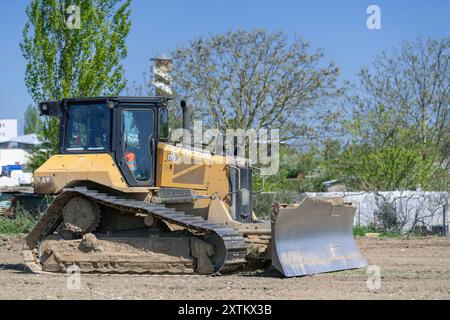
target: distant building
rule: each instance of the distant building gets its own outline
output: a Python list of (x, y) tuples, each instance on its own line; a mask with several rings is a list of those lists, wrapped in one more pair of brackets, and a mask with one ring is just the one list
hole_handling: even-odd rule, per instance
[(21, 149), (27, 151), (31, 150), (34, 147), (39, 145), (40, 143), (38, 139), (37, 134), (29, 134), (25, 135), (8, 138), (1, 138), (0, 136), (0, 149)]
[(21, 175), (29, 159), (29, 155), (33, 148), (40, 145), (40, 141), (38, 139), (37, 134), (30, 134), (17, 136), (17, 119), (6, 119), (4, 120), (0, 120), (0, 165), (1, 171), (0, 175), (13, 176), (13, 173), (20, 172)]
[(28, 160), (29, 154), (28, 152), (22, 149), (0, 149), (0, 168), (4, 166), (13, 165), (24, 165), (26, 164)]
[(18, 165), (25, 165), (28, 160), (30, 152), (35, 146), (39, 146), (40, 144), (36, 134), (30, 134), (26, 135), (4, 138), (0, 136), (0, 168), (5, 166)]
[(17, 119), (0, 119), (0, 139), (6, 139), (14, 137), (17, 137), (18, 131), (18, 124)]

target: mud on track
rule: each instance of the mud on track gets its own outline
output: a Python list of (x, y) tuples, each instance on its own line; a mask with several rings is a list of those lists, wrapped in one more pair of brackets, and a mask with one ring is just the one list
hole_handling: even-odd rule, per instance
[(378, 265), (381, 269), (381, 290), (368, 290), (366, 269), (354, 270), (287, 279), (281, 278), (276, 272), (255, 272), (221, 276), (134, 275), (104, 275), (90, 274), (81, 276), (82, 290), (66, 290), (67, 274), (37, 275), (25, 272), (20, 253), (22, 237), (12, 237), (0, 236), (0, 299), (221, 299), (397, 299), (450, 299), (450, 238), (375, 239), (361, 238), (357, 239), (358, 246), (371, 265)]

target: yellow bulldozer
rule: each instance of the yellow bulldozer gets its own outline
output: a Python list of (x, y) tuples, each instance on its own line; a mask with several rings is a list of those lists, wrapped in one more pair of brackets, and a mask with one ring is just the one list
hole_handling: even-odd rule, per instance
[[(288, 277), (364, 267), (367, 263), (356, 247), (352, 234), (352, 229), (355, 207), (339, 198), (306, 198), (299, 204), (287, 205), (275, 203), (272, 208), (270, 221), (259, 221), (252, 208), (252, 167), (248, 161), (237, 165), (228, 165), (221, 155), (207, 154), (168, 142), (169, 129), (168, 99), (164, 97), (101, 97), (97, 98), (76, 98), (39, 103), (40, 114), (59, 118), (59, 151), (34, 172), (34, 189), (36, 194), (55, 195), (54, 200), (25, 239), (23, 250), (25, 265), (33, 272), (64, 272), (74, 264), (83, 272), (126, 273), (222, 274), (245, 269), (273, 267)], [(182, 102), (184, 128), (188, 131), (188, 107)], [(178, 160), (189, 158), (191, 162)]]

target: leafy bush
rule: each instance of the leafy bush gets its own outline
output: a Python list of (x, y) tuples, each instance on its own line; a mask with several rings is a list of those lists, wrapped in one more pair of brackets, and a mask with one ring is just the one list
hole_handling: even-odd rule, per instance
[(36, 221), (31, 215), (24, 211), (19, 211), (21, 212), (16, 213), (15, 217), (13, 218), (0, 217), (0, 234), (14, 234), (27, 233), (31, 231), (34, 226)]

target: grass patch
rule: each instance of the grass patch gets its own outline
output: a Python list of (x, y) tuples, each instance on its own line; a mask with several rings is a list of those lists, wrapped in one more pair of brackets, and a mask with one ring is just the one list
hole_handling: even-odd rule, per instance
[(27, 233), (31, 231), (31, 229), (35, 226), (36, 221), (32, 216), (25, 212), (19, 212), (12, 218), (0, 217), (0, 233), (9, 235), (14, 234), (18, 234)]
[(393, 238), (403, 237), (406, 236), (400, 233), (401, 232), (393, 231), (382, 231), (381, 233), (380, 231), (380, 236), (384, 237)]
[(354, 226), (353, 229), (353, 235), (356, 236), (365, 236), (366, 233), (379, 233), (381, 238), (382, 237), (394, 238), (403, 236), (400, 232), (387, 230), (383, 231), (380, 231), (373, 227), (369, 226)]
[(374, 228), (373, 227), (361, 226), (357, 225), (353, 227), (353, 235), (356, 236), (365, 236), (365, 233), (371, 233), (376, 232)]

